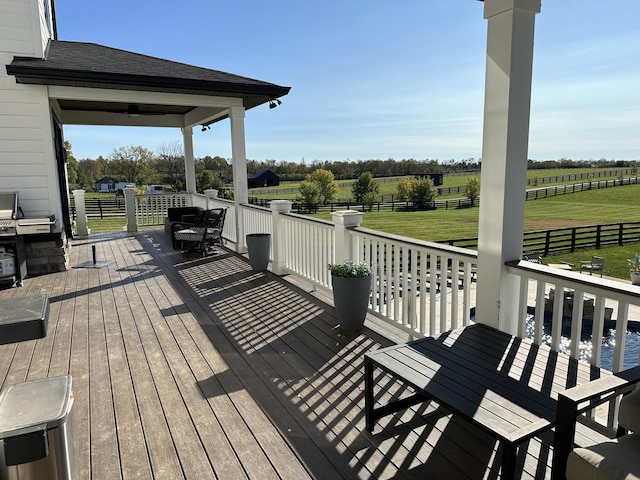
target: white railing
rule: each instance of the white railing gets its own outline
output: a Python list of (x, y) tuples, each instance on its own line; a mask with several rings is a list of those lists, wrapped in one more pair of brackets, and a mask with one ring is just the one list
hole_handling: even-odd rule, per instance
[[(640, 364), (639, 336), (628, 329), (636, 331), (640, 321), (640, 287), (626, 284), (618, 281), (590, 276), (524, 261), (506, 263), (508, 272), (521, 278), (519, 304), (521, 321), (518, 326), (518, 336), (531, 336), (535, 342), (549, 344), (553, 350), (563, 352), (576, 359), (590, 362), (594, 365), (617, 373)], [(581, 421), (606, 434), (612, 434), (617, 426), (617, 411), (619, 399), (609, 401), (608, 413), (591, 411), (581, 417)]]
[(372, 266), (374, 291), (370, 299), (370, 311), (387, 322), (415, 337), (435, 334), (470, 324), (471, 310), (475, 305), (475, 290), (474, 285), (478, 252), (389, 234), (363, 228), (356, 228), (348, 231), (354, 238), (352, 244), (354, 260), (368, 262)]
[[(625, 355), (627, 332), (634, 321), (632, 330), (636, 330), (640, 319), (640, 287), (617, 281), (527, 262), (507, 262), (507, 272), (520, 277), (520, 295), (519, 302), (521, 318), (518, 328), (518, 336), (531, 336), (536, 343), (548, 343), (554, 351), (562, 351), (575, 358), (585, 360), (596, 366), (617, 372), (638, 364), (640, 359), (637, 351), (634, 355)], [(603, 351), (612, 349), (614, 353), (606, 355), (612, 363), (602, 363)], [(612, 327), (615, 331), (614, 343), (610, 338), (603, 341)], [(591, 343), (583, 340), (592, 337)]]
[(173, 194), (166, 193), (161, 195), (145, 194), (133, 196), (134, 204), (135, 218), (137, 226), (151, 226), (164, 225), (164, 220), (167, 215), (167, 209), (177, 207), (191, 206), (191, 196), (185, 193)]
[(300, 276), (310, 281), (315, 285), (325, 288), (330, 288), (331, 282), (328, 264), (334, 262), (335, 241), (334, 226), (332, 222), (311, 218), (300, 215), (288, 213), (284, 215), (281, 223), (282, 235), (286, 242), (286, 247), (284, 251), (284, 268), (289, 272)]
[(272, 213), (269, 208), (261, 207), (254, 205), (244, 204), (241, 206), (242, 212), (242, 216), (244, 228), (243, 230), (245, 234), (262, 233), (266, 233), (271, 234), (273, 222), (272, 217)]

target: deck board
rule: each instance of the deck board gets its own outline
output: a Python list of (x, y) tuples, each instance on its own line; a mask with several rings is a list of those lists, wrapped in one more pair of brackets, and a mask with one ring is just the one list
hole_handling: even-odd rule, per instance
[[(95, 245), (98, 259), (114, 262), (102, 268), (72, 268), (68, 271), (26, 279), (22, 287), (0, 290), (0, 299), (47, 293), (51, 299), (48, 333), (45, 338), (0, 346), (0, 382), (3, 387), (27, 380), (68, 373), (72, 374), (81, 478), (110, 479), (348, 478), (499, 478), (500, 454), (493, 439), (430, 402), (379, 420), (375, 436), (364, 432), (363, 353), (406, 339), (371, 318), (362, 333), (340, 331), (325, 292), (316, 292), (297, 277), (278, 277), (269, 272), (252, 272), (246, 259), (226, 250), (204, 259), (174, 251), (164, 230), (146, 230), (131, 236), (121, 232), (94, 235), (71, 242), (70, 263), (74, 267), (91, 259), (91, 247)], [(547, 445), (534, 438), (518, 460), (525, 469), (521, 478), (548, 478), (552, 452)], [(380, 378), (387, 396), (406, 395), (409, 389)], [(521, 360), (513, 360), (515, 373)], [(540, 373), (532, 372), (533, 384)]]

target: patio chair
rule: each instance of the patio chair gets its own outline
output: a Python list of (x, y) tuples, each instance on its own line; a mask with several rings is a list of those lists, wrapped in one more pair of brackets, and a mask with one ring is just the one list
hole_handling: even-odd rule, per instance
[(189, 251), (199, 251), (204, 256), (215, 252), (215, 247), (223, 245), (224, 241), (222, 234), (227, 208), (217, 208), (204, 211), (198, 223), (193, 225), (183, 224), (178, 223), (173, 226), (174, 231), (173, 236), (175, 240), (174, 248), (178, 247), (182, 250)]
[(603, 276), (604, 258), (597, 256), (592, 256), (591, 261), (580, 261), (580, 272), (588, 272), (591, 276), (595, 272), (600, 274), (600, 278)]
[(522, 255), (522, 260), (524, 260), (528, 262), (538, 264), (542, 264), (542, 258), (540, 252), (534, 251), (524, 251)]
[(573, 449), (568, 458), (566, 472), (566, 479), (571, 480), (579, 480), (591, 478), (621, 479), (640, 478), (640, 463), (638, 459), (640, 455), (640, 390), (636, 390), (622, 399), (619, 409), (619, 423), (622, 428), (622, 436), (613, 440), (600, 443), (589, 447)]

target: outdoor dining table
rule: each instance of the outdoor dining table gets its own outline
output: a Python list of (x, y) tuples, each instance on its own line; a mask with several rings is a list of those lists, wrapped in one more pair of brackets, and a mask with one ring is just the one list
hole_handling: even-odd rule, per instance
[[(366, 429), (372, 433), (376, 421), (384, 416), (432, 399), (447, 411), (469, 421), (502, 443), (502, 478), (511, 479), (515, 476), (517, 448), (524, 442), (555, 427), (558, 393), (574, 386), (585, 383), (610, 373), (527, 340), (519, 338), (482, 324), (476, 324), (444, 333), (437, 337), (429, 337), (365, 353), (365, 407)], [(376, 369), (380, 369), (402, 384), (412, 387), (414, 394), (376, 407), (376, 393), (374, 387)], [(389, 385), (385, 380), (381, 385)]]

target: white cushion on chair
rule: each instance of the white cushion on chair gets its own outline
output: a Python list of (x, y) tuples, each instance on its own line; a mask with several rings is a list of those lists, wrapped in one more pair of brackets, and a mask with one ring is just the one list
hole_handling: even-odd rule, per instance
[(190, 228), (177, 231), (174, 236), (176, 240), (185, 241), (200, 242), (203, 237), (203, 229), (195, 227), (196, 228)]
[(586, 448), (575, 448), (570, 454), (567, 461), (566, 478), (570, 480), (635, 480), (640, 479), (640, 463), (638, 459), (640, 452), (640, 436), (634, 435), (626, 435), (615, 441), (605, 442)]
[[(633, 432), (637, 435), (640, 435), (640, 390), (637, 389), (623, 398), (620, 405), (618, 420), (619, 424), (625, 428)], [(640, 450), (638, 454), (640, 457)]]

